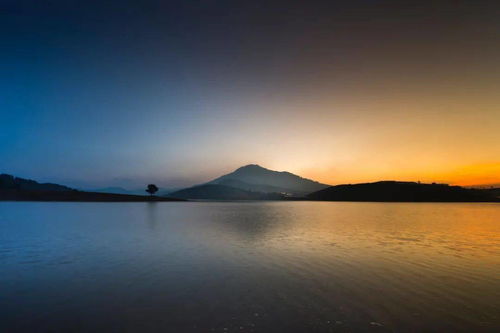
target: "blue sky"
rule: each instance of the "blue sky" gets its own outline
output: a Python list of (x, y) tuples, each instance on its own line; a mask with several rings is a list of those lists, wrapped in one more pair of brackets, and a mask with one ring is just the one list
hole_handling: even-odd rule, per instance
[(460, 182), (457, 169), (478, 165), (497, 165), (500, 154), (498, 128), (500, 124), (497, 88), (500, 79), (494, 70), (500, 51), (497, 41), (498, 22), (495, 18), (495, 6), (485, 2), (434, 3), (416, 2), (404, 6), (398, 1), (321, 1), (305, 4), (276, 1), (239, 3), (224, 1), (2, 1), (0, 5), (0, 120), (0, 172), (84, 188), (116, 185), (134, 188), (151, 181), (164, 186), (186, 186), (210, 179), (252, 162), (278, 170), (287, 170), (328, 183), (364, 181), (392, 178)]

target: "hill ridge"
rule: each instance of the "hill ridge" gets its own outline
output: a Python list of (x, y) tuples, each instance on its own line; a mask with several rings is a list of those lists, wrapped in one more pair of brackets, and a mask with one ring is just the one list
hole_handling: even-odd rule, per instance
[(267, 193), (272, 192), (265, 188), (272, 187), (274, 191), (282, 192), (294, 196), (302, 196), (315, 191), (325, 188), (329, 186), (310, 179), (299, 176), (287, 171), (277, 171), (265, 168), (257, 164), (249, 164), (238, 168), (232, 172), (221, 176), (210, 181), (204, 184), (223, 184), (229, 181), (246, 183), (241, 185), (233, 184), (236, 188), (249, 189), (255, 191), (261, 191)]
[(482, 190), (467, 189), (459, 186), (455, 186), (444, 184), (431, 183), (431, 184), (403, 181), (378, 181), (378, 182), (354, 184), (344, 184), (332, 186), (322, 190), (308, 194), (306, 199), (325, 201), (358, 201), (393, 202), (491, 202), (500, 201), (492, 193)]

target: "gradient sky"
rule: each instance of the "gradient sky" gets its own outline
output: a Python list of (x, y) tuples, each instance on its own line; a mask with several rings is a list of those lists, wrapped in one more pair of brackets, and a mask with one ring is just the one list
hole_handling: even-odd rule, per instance
[(162, 186), (185, 186), (208, 180), (253, 162), (275, 170), (285, 170), (329, 184), (348, 183), (386, 179), (434, 181), (465, 185), (500, 183), (500, 14), (498, 1), (195, 1), (74, 1), (46, 1), (0, 0), (0, 172), (84, 188), (117, 185), (133, 188), (152, 181)]

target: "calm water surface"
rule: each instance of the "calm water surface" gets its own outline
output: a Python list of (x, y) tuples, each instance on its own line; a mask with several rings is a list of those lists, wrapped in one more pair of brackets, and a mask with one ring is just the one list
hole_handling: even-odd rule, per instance
[(138, 332), (161, 331), (184, 332), (354, 332), (361, 331), (388, 332), (457, 331), (480, 332), (499, 331), (500, 325), (500, 204), (489, 204), (276, 202), (118, 203), (36, 203), (4, 202), (0, 205), (0, 332), (63, 332)]

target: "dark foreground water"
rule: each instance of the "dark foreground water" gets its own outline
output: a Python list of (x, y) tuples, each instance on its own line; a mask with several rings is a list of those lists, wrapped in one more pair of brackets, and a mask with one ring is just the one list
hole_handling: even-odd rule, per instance
[(0, 332), (151, 332), (330, 332), (386, 331), (407, 332), (499, 331), (500, 326), (500, 204), (490, 204), (272, 202), (222, 203), (4, 203), (0, 204)]

